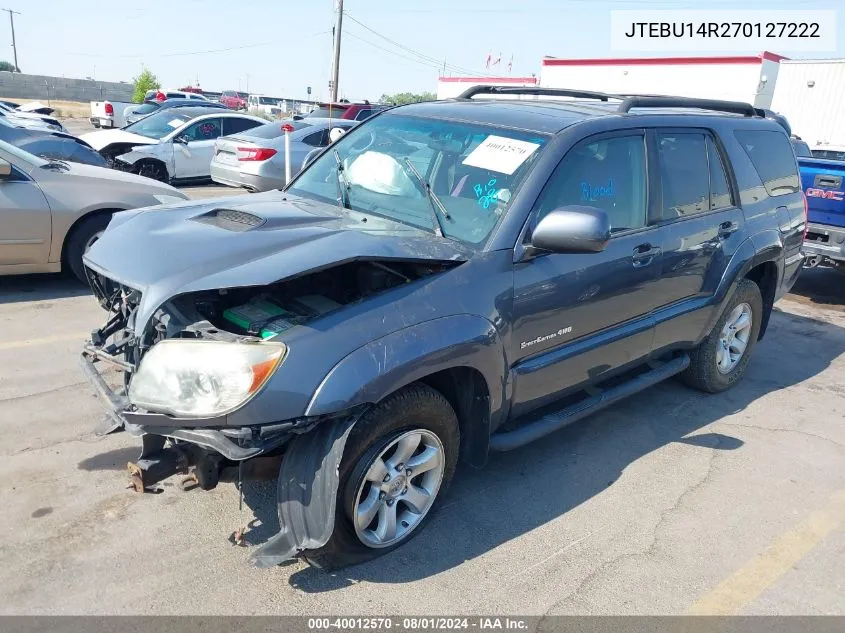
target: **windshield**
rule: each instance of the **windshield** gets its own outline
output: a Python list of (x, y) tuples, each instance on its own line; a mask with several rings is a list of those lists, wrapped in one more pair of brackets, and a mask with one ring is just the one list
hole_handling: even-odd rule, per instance
[[(351, 209), (388, 218), (429, 231), (435, 231), (432, 205), (425, 188), (413, 172), (417, 171), (448, 212), (448, 218), (442, 218), (444, 236), (472, 245), (483, 243), (507, 209), (511, 199), (547, 140), (547, 136), (488, 126), (391, 114), (382, 116), (351, 130), (330, 147), (336, 150), (323, 153), (292, 184), (291, 193), (334, 203), (338, 201), (339, 180), (348, 183), (346, 201)], [(338, 176), (338, 157), (345, 178)]]
[(812, 157), (812, 154), (808, 145), (808, 144), (802, 141), (792, 140), (792, 145), (794, 150), (797, 157)]
[(130, 132), (147, 137), (155, 139), (160, 139), (169, 134), (192, 118), (185, 114), (180, 114), (176, 113), (171, 109), (165, 109), (150, 115), (124, 128), (124, 130)]

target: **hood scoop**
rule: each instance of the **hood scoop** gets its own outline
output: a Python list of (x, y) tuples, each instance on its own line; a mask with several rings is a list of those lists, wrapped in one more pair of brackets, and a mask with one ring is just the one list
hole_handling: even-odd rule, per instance
[(233, 232), (244, 232), (258, 227), (264, 224), (266, 220), (263, 218), (247, 212), (230, 209), (214, 209), (206, 213), (192, 218), (193, 221), (213, 226)]

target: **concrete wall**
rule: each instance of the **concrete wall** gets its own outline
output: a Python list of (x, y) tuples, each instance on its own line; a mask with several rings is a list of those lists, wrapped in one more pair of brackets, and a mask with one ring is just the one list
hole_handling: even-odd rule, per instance
[(0, 97), (16, 99), (30, 99), (44, 101), (51, 99), (86, 102), (91, 101), (110, 100), (130, 102), (134, 88), (133, 84), (100, 81), (5, 72), (0, 72)]

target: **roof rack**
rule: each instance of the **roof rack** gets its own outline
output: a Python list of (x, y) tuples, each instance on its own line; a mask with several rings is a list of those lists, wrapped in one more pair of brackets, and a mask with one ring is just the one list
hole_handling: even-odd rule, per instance
[(510, 86), (476, 85), (466, 90), (457, 97), (459, 99), (470, 99), (474, 96), (482, 94), (523, 95), (562, 96), (577, 98), (594, 99), (605, 101), (616, 97), (604, 93), (591, 91), (552, 88), (534, 87), (516, 87)]
[(624, 98), (617, 111), (625, 114), (634, 108), (670, 108), (674, 107), (683, 108), (695, 108), (739, 114), (748, 117), (760, 117), (764, 116), (763, 112), (748, 103), (707, 99), (665, 96), (619, 95), (619, 98)]

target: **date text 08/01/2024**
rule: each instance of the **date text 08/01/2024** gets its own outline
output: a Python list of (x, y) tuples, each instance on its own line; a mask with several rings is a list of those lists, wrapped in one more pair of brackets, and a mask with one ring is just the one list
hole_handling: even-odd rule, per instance
[(509, 617), (446, 617), (424, 616), (395, 618), (389, 617), (343, 617), (333, 618), (323, 617), (309, 618), (308, 623), (309, 630), (317, 631), (322, 630), (348, 630), (352, 631), (367, 630), (397, 630), (401, 631), (422, 630), (525, 630), (529, 627), (526, 619)]
[(686, 38), (705, 37), (730, 39), (735, 38), (821, 38), (818, 22), (720, 22), (695, 23), (691, 22), (632, 22), (629, 28), (624, 31), (624, 36), (628, 38)]

